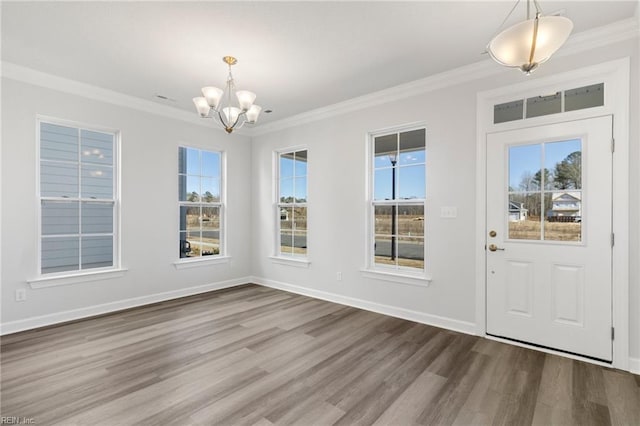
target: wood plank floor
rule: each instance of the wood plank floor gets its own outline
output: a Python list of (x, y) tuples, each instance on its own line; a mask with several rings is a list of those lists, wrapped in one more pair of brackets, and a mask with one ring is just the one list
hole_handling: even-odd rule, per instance
[(585, 363), (258, 286), (247, 285), (56, 326), (6, 336), (1, 339), (1, 415), (32, 419), (35, 424), (86, 425), (241, 425), (295, 424), (300, 425), (473, 425), (478, 424), (537, 425), (640, 425), (640, 376)]

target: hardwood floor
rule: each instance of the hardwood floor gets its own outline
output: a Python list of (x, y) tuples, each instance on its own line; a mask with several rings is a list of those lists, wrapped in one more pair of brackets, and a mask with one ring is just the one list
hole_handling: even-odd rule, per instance
[(254, 424), (341, 425), (364, 424), (387, 425), (473, 425), (477, 424), (540, 425), (640, 425), (640, 376), (458, 333), (254, 285), (249, 285), (133, 309), (100, 317), (6, 336), (1, 339), (1, 415), (32, 419), (35, 424), (85, 425)]

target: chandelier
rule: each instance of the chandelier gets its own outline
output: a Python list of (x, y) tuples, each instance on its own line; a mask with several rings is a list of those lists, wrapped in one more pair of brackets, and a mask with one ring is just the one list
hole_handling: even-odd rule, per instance
[[(537, 0), (532, 0), (535, 7), (535, 18), (530, 18), (531, 0), (527, 0), (527, 7), (526, 20), (505, 29), (494, 37), (487, 46), (487, 51), (496, 62), (507, 67), (517, 67), (524, 73), (528, 75), (542, 63), (548, 60), (567, 40), (573, 28), (572, 20), (562, 16), (542, 16), (542, 11)], [(520, 1), (518, 0), (501, 25), (500, 29), (515, 10)]]
[[(194, 97), (193, 101), (201, 118), (211, 118), (220, 123), (229, 135), (235, 129), (241, 128), (245, 123), (254, 124), (257, 120), (262, 108), (253, 103), (256, 97), (255, 93), (244, 90), (236, 91), (233, 77), (231, 71), (231, 66), (237, 64), (237, 58), (230, 56), (224, 56), (223, 61), (229, 66), (229, 72), (224, 90), (219, 88), (210, 86), (202, 88), (203, 97)], [(237, 101), (237, 106), (232, 105), (233, 92)]]

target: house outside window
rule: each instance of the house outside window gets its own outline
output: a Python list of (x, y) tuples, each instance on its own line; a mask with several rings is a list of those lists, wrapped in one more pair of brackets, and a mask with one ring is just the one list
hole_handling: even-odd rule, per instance
[(386, 272), (425, 275), (425, 231), (426, 169), (426, 128), (405, 128), (398, 131), (375, 134), (371, 135), (371, 172), (370, 210), (371, 226), (369, 231), (371, 247), (369, 255), (369, 268)]
[(179, 192), (178, 196), (179, 212), (179, 258), (200, 258), (204, 256), (220, 256), (224, 254), (224, 246), (223, 223), (224, 209), (222, 189), (222, 152), (201, 150), (189, 147), (179, 147), (178, 160), (178, 182)]
[(118, 195), (117, 132), (100, 130), (54, 119), (38, 119), (39, 169), (38, 190), (39, 206), (39, 275), (53, 276), (118, 269)]
[(305, 149), (277, 152), (277, 187), (276, 216), (277, 220), (276, 251), (276, 256), (307, 258), (307, 237), (308, 233), (307, 222), (307, 173), (308, 151)]

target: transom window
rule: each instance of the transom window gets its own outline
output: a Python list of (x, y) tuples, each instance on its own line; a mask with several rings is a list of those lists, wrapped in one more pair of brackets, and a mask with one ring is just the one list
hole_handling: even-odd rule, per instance
[(40, 120), (38, 124), (39, 134), (39, 167), (40, 233), (40, 274), (69, 273), (117, 267), (117, 195), (116, 133), (103, 131)]
[(371, 215), (374, 222), (370, 230), (373, 247), (370, 258), (370, 266), (377, 269), (384, 269), (425, 272), (425, 237), (424, 233), (425, 221), (426, 177), (426, 152), (425, 148), (426, 132), (423, 128), (372, 136), (372, 181), (370, 198)]
[(282, 256), (307, 257), (307, 167), (308, 155), (307, 150), (297, 150), (278, 153), (278, 186), (276, 208), (276, 213), (278, 226), (277, 233), (277, 255)]
[(222, 152), (208, 151), (187, 147), (179, 147), (179, 172), (178, 176), (179, 192), (179, 252), (180, 258), (185, 258), (222, 255), (224, 246), (222, 228), (223, 221), (222, 184)]

